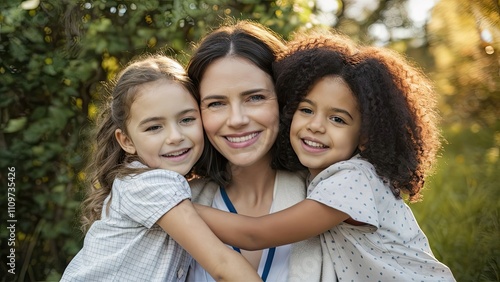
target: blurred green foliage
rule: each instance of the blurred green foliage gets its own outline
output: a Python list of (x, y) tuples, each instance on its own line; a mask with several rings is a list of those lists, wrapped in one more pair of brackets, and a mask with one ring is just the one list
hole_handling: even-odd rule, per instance
[(432, 11), (432, 19), (428, 25), (429, 49), (432, 55), (434, 64), (434, 72), (432, 77), (436, 82), (436, 87), (442, 98), (442, 105), (441, 110), (446, 119), (447, 123), (476, 123), (482, 127), (492, 127), (498, 119), (500, 104), (500, 2), (483, 0), (474, 1), (462, 0), (440, 0)]
[(428, 237), (432, 248), (436, 257), (449, 266), (453, 271), (457, 281), (500, 281), (500, 246), (498, 242), (500, 235), (500, 197), (498, 197), (500, 178), (498, 169), (500, 140), (500, 121), (488, 129), (477, 131), (470, 127), (459, 124), (447, 127), (444, 133), (449, 143), (445, 144), (443, 154), (438, 163), (438, 173), (429, 178), (424, 195), (424, 200), (411, 206), (418, 221)]
[[(443, 22), (462, 23), (469, 29), (475, 22), (466, 17), (474, 14), (488, 23), (496, 21), (494, 7), (480, 5), (489, 1), (441, 0), (429, 27), (430, 37), (425, 27), (415, 27), (406, 12), (405, 0), (378, 0), (376, 8), (360, 8), (356, 1), (332, 0), (336, 8), (325, 12), (312, 0), (162, 0), (135, 1), (91, 0), (41, 0), (37, 6), (25, 7), (30, 1), (0, 1), (0, 164), (2, 184), (6, 187), (8, 167), (15, 167), (16, 275), (2, 276), (4, 281), (57, 281), (74, 254), (81, 248), (82, 235), (79, 229), (78, 211), (84, 188), (82, 184), (89, 143), (86, 138), (96, 112), (96, 104), (100, 97), (101, 82), (114, 76), (121, 66), (140, 53), (162, 51), (185, 64), (195, 42), (227, 17), (254, 19), (269, 27), (286, 38), (295, 30), (309, 28), (326, 22), (359, 41), (378, 44), (381, 40), (369, 32), (375, 26), (384, 27), (390, 36), (382, 41), (390, 47), (406, 53), (420, 63), (436, 81), (438, 91), (444, 94), (442, 106), (448, 130), (446, 136), (450, 143), (445, 149), (439, 172), (431, 181), (424, 202), (412, 206), (430, 239), (437, 256), (451, 267), (459, 281), (479, 281), (498, 280), (498, 223), (497, 170), (500, 139), (498, 126), (495, 122), (499, 95), (499, 75), (491, 72), (498, 69), (498, 37), (486, 43), (478, 39), (481, 29), (468, 33), (477, 36), (477, 43), (471, 40), (465, 44), (456, 44), (457, 34), (466, 28), (451, 32)], [(3, 262), (8, 254), (7, 211), (0, 212), (1, 257)], [(466, 70), (471, 66), (482, 74), (474, 76), (466, 75)], [(485, 44), (491, 44), (496, 51), (493, 55), (485, 53)], [(454, 14), (447, 7), (454, 3), (463, 7)], [(1, 192), (0, 199), (3, 208), (7, 200), (7, 193)], [(2, 262), (1, 271), (7, 274), (8, 266)], [(406, 37), (394, 36), (405, 30)], [(482, 211), (480, 207), (488, 207), (488, 214)], [(494, 35), (499, 31), (488, 26)]]

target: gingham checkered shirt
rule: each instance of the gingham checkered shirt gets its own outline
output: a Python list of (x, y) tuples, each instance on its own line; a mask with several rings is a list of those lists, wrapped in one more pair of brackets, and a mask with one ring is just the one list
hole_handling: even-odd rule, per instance
[[(191, 197), (191, 192), (185, 177), (174, 172), (160, 169), (156, 169), (133, 176), (114, 180), (111, 195), (105, 200), (101, 220), (94, 222), (86, 235), (83, 247), (67, 267), (61, 281), (184, 281), (191, 259), (188, 253), (179, 245), (160, 227), (156, 224), (157, 220), (183, 200)], [(131, 166), (144, 167), (141, 163), (135, 162)], [(106, 205), (111, 199), (110, 207), (106, 212)]]

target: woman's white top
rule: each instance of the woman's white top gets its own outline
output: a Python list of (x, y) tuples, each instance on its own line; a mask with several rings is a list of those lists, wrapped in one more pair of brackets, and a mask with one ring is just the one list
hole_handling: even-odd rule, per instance
[[(321, 247), (318, 236), (309, 239), (291, 244), (290, 251), (284, 251), (278, 250), (274, 258), (267, 281), (273, 281), (304, 282), (335, 281), (335, 274), (330, 264), (326, 264), (322, 256)], [(277, 171), (274, 190), (274, 197), (271, 210), (270, 212), (275, 212), (289, 207), (305, 199), (306, 195), (305, 172), (297, 172)], [(193, 202), (211, 206), (216, 205), (221, 205), (221, 196), (216, 196), (220, 191), (219, 186), (208, 179), (197, 179), (190, 182), (192, 190), (192, 198)], [(208, 276), (199, 275), (199, 268), (189, 271), (188, 281), (214, 281), (212, 280), (205, 280)], [(267, 258), (267, 253), (265, 250), (262, 255), (259, 270), (261, 275), (262, 266)]]
[[(264, 281), (286, 281), (288, 274), (288, 267), (291, 248), (289, 244), (275, 248), (267, 249), (263, 250), (258, 270), (258, 273)], [(204, 281), (209, 282), (216, 281), (193, 259), (187, 281), (203, 282)], [(213, 202), (212, 207), (221, 210), (229, 212), (234, 212), (234, 207), (225, 193), (224, 194), (224, 198), (220, 188), (216, 192)], [(228, 247), (234, 249), (229, 244)], [(229, 200), (229, 207), (227, 203), (227, 202)], [(273, 209), (271, 206), (271, 212)]]

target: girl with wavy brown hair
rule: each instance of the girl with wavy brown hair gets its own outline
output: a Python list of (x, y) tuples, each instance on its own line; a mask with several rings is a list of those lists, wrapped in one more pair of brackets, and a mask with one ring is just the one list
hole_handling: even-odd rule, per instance
[(113, 84), (109, 103), (105, 105), (95, 136), (95, 152), (91, 161), (93, 170), (92, 185), (84, 204), (84, 213), (86, 233), (83, 247), (65, 270), (61, 281), (185, 281), (192, 255), (217, 281), (261, 281), (256, 272), (241, 255), (228, 249), (211, 231), (198, 215), (190, 202), (191, 191), (185, 176), (189, 174), (202, 155), (204, 148), (204, 135), (195, 90), (183, 67), (176, 60), (160, 55), (148, 55), (133, 61), (123, 69)]

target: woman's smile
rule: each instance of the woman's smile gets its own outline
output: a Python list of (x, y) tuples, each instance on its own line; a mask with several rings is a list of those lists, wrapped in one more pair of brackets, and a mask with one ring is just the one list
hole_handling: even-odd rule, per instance
[(241, 148), (250, 146), (256, 142), (258, 141), (259, 132), (253, 132), (251, 133), (237, 136), (235, 135), (229, 135), (225, 136), (226, 140), (228, 141), (228, 145), (234, 148)]
[(278, 133), (279, 122), (277, 97), (274, 91), (273, 81), (269, 75), (247, 60), (239, 57), (224, 57), (213, 62), (205, 71), (200, 87), (201, 104), (200, 105), (204, 127), (207, 137), (213, 145), (230, 163), (241, 166), (250, 166), (260, 161), (269, 154)]

